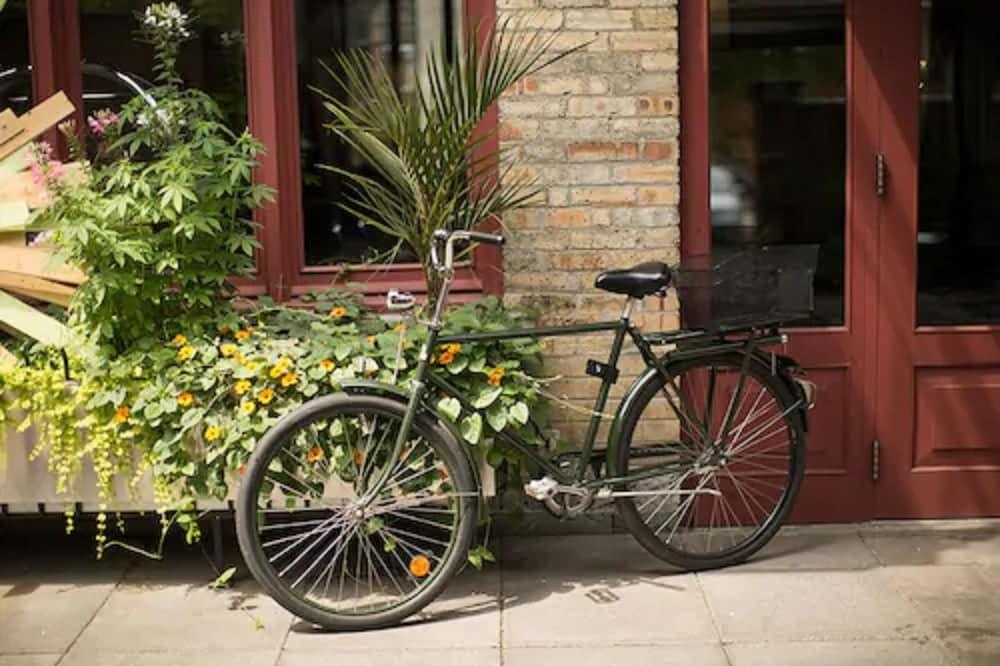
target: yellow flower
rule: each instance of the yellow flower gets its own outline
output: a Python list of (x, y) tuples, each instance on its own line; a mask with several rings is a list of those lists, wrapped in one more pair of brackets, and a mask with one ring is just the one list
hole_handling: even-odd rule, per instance
[(334, 369), (336, 365), (333, 360), (327, 359), (321, 360), (319, 365), (323, 370), (328, 372)]
[(242, 413), (247, 415), (251, 414), (255, 411), (256, 407), (255, 403), (251, 401), (246, 401), (241, 404), (239, 409)]
[(406, 332), (407, 328), (406, 324), (401, 322), (401, 323), (397, 324), (393, 329), (394, 332), (399, 333), (401, 334)]
[(243, 395), (247, 393), (251, 388), (251, 382), (245, 379), (238, 381), (235, 385), (234, 390), (237, 395)]
[(172, 340), (173, 344), (178, 347), (182, 347), (186, 345), (188, 341), (187, 337), (181, 334), (177, 334)]
[(293, 385), (297, 382), (297, 378), (294, 372), (289, 372), (281, 377), (281, 386), (286, 388)]
[(115, 422), (119, 424), (126, 422), (128, 420), (130, 413), (130, 408), (124, 405), (123, 406), (119, 406), (116, 410), (114, 417)]
[(189, 359), (194, 355), (195, 351), (193, 347), (189, 346), (184, 346), (179, 349), (177, 354), (177, 358), (182, 361), (185, 361)]
[(256, 371), (260, 364), (255, 361), (249, 361), (244, 364), (244, 366), (248, 371), (252, 372)]
[(269, 374), (272, 379), (276, 379), (286, 373), (291, 364), (290, 360), (286, 358), (282, 358), (270, 369)]
[(324, 455), (323, 451), (318, 445), (309, 450), (307, 454), (307, 462), (311, 464), (319, 461), (323, 459)]
[(177, 396), (177, 403), (182, 407), (188, 407), (193, 403), (194, 399), (193, 395), (189, 392), (184, 392)]
[(274, 397), (274, 391), (269, 388), (265, 388), (257, 394), (257, 399), (261, 404), (266, 405), (272, 401)]
[(449, 351), (444, 351), (439, 358), (439, 363), (442, 365), (447, 365), (454, 361), (454, 356), (453, 352)]
[(346, 315), (347, 311), (346, 308), (342, 306), (339, 306), (332, 309), (328, 315), (332, 318), (337, 319), (341, 318)]
[(376, 336), (370, 334), (367, 338), (367, 343), (369, 346), (373, 346), (375, 344)]
[(461, 343), (452, 343), (445, 346), (445, 351), (449, 352), (454, 355), (460, 352), (462, 347)]
[(488, 381), (491, 385), (498, 386), (500, 385), (501, 381), (505, 374), (505, 369), (501, 367), (496, 367), (490, 372), (488, 377)]
[(228, 343), (221, 345), (220, 350), (224, 357), (229, 357), (234, 356), (237, 352), (237, 346), (231, 343)]
[(204, 435), (204, 439), (209, 442), (218, 440), (222, 433), (221, 429), (215, 426), (210, 426), (205, 430)]
[(245, 339), (250, 336), (250, 331), (244, 329), (236, 332), (234, 336), (236, 339), (241, 341)]

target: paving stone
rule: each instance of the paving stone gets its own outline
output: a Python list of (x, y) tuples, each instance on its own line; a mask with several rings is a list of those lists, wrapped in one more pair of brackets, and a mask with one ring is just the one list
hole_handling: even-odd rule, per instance
[(789, 666), (944, 666), (953, 663), (943, 649), (935, 643), (923, 641), (880, 641), (876, 642), (812, 642), (731, 644), (726, 646), (731, 666), (771, 666), (777, 664)]
[(277, 657), (277, 650), (261, 651), (251, 651), (231, 650), (226, 652), (194, 650), (179, 647), (170, 651), (160, 652), (111, 652), (101, 651), (95, 652), (73, 649), (58, 666), (179, 666), (273, 666)]
[(629, 646), (552, 647), (510, 648), (504, 650), (504, 666), (535, 666), (542, 664), (549, 666), (689, 666), (693, 664), (700, 666), (727, 666), (728, 662), (721, 646), (717, 645), (684, 644), (686, 645)]
[(780, 570), (818, 571), (878, 568), (879, 562), (855, 530), (820, 529), (813, 531), (786, 528), (781, 530), (762, 550), (747, 562), (727, 570), (731, 572)]
[(962, 636), (944, 636), (943, 641), (945, 650), (956, 664), (963, 666), (995, 666), (1000, 663), (1000, 639), (979, 639)]
[(703, 642), (716, 640), (716, 634), (703, 597), (693, 575), (677, 573), (645, 553), (630, 537), (569, 536), (557, 539), (506, 541), (503, 551), (504, 646), (584, 645), (637, 643), (654, 644), (681, 641)]
[(972, 643), (1000, 639), (1000, 569), (990, 570), (972, 566), (909, 566), (888, 568), (887, 573), (898, 590), (912, 600), (931, 627), (941, 634), (959, 640)]
[(420, 649), (412, 650), (407, 647), (395, 651), (379, 650), (368, 650), (360, 652), (340, 652), (330, 653), (308, 652), (287, 652), (281, 655), (277, 666), (329, 666), (334, 663), (348, 663), (353, 666), (497, 666), (501, 663), (499, 650), (495, 648), (438, 650), (432, 649)]
[(27, 655), (0, 655), (0, 666), (55, 666), (61, 657), (61, 654), (31, 654)]
[(789, 571), (777, 572), (712, 573), (698, 575), (724, 641), (742, 642), (765, 641), (829, 640), (834, 641), (886, 639), (891, 640), (920, 639), (929, 637), (930, 631), (911, 602), (897, 592), (881, 569), (858, 571), (802, 572)]
[(213, 590), (207, 586), (216, 576), (200, 552), (195, 556), (175, 555), (164, 561), (143, 561), (124, 578), (74, 646), (74, 651), (82, 655), (123, 650), (155, 653), (179, 648), (194, 650), (277, 650), (293, 618), (257, 587), (251, 579), (239, 578), (229, 589)]
[(993, 525), (977, 529), (958, 530), (954, 528), (932, 532), (907, 533), (896, 530), (868, 530), (862, 532), (863, 539), (881, 561), (888, 565), (950, 564), (988, 564), (1000, 566), (1000, 533)]
[(462, 647), (492, 648), (499, 645), (500, 627), (499, 602), (500, 576), (498, 567), (492, 566), (481, 572), (468, 568), (418, 617), (405, 621), (402, 625), (376, 631), (348, 633), (321, 632), (301, 622), (294, 623), (285, 643), (287, 653), (308, 652), (329, 653), (339, 651), (383, 650), (388, 646), (408, 649)]

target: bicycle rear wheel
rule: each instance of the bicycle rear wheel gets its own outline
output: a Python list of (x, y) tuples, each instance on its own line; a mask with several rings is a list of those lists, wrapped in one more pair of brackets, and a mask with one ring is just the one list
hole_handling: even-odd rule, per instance
[[(238, 498), (237, 529), (241, 550), (252, 574), (276, 601), (297, 616), (331, 630), (362, 630), (395, 624), (427, 606), (462, 567), (475, 530), (478, 490), (471, 470), (457, 441), (439, 425), (417, 417), (401, 455), (391, 456), (407, 408), (402, 403), (380, 397), (337, 395), (315, 399), (279, 421), (261, 440), (248, 465)], [(366, 501), (372, 482), (385, 470), (389, 478), (379, 495)]]
[[(668, 365), (669, 382), (659, 376), (643, 387), (634, 407), (625, 417), (617, 464), (622, 476), (662, 465), (664, 472), (629, 484), (620, 490), (633, 495), (616, 498), (616, 507), (627, 528), (648, 551), (671, 564), (692, 571), (730, 566), (749, 558), (773, 537), (791, 510), (805, 471), (805, 434), (800, 402), (783, 380), (758, 360), (751, 363), (740, 395), (735, 391), (744, 355), (734, 353), (675, 362)], [(732, 414), (727, 433), (722, 432), (727, 412)]]

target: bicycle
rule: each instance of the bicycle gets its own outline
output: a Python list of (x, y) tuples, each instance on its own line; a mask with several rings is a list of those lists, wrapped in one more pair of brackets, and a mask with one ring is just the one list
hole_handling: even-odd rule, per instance
[[(612, 500), (627, 528), (652, 555), (688, 571), (739, 564), (766, 545), (789, 514), (804, 475), (807, 414), (816, 391), (793, 360), (763, 348), (786, 343), (782, 315), (713, 329), (642, 333), (630, 321), (634, 304), (647, 296), (664, 295), (674, 276), (668, 265), (654, 262), (600, 274), (594, 286), (627, 297), (621, 317), (614, 321), (451, 336), (440, 334), (459, 242), (503, 244), (503, 237), (471, 231), (436, 232), (431, 258), (443, 281), (410, 389), (363, 380), (343, 381), (338, 393), (314, 399), (281, 419), (260, 441), (249, 462), (238, 496), (237, 525), (240, 548), (253, 575), (275, 600), (298, 617), (331, 630), (361, 630), (394, 625), (428, 605), (463, 566), (475, 532), (481, 493), (473, 462), (454, 425), (431, 405), (428, 396), (450, 395), (471, 411), (467, 397), (429, 367), (430, 356), (440, 345), (530, 337), (566, 336), (608, 332), (614, 334), (607, 362), (587, 361), (587, 373), (601, 379), (586, 437), (578, 452), (546, 456), (508, 428), (496, 436), (543, 473), (525, 485), (526, 493), (563, 518), (582, 515), (598, 500)], [(621, 398), (605, 448), (594, 447), (626, 337), (634, 344), (647, 367)], [(389, 309), (412, 308), (413, 296), (393, 292)]]

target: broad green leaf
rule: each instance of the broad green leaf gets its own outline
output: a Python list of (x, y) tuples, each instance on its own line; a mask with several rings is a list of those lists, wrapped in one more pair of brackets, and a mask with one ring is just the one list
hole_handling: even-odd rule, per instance
[(522, 402), (518, 402), (511, 406), (509, 413), (510, 419), (514, 422), (520, 425), (524, 425), (528, 422), (530, 414), (527, 405)]
[(465, 417), (460, 424), (460, 430), (463, 438), (471, 444), (476, 444), (481, 440), (483, 421), (479, 413), (474, 413)]
[(227, 587), (230, 581), (236, 572), (237, 571), (236, 567), (229, 567), (218, 576), (209, 586), (211, 589), (221, 589)]
[(491, 427), (496, 432), (500, 432), (506, 427), (507, 421), (507, 413), (505, 408), (499, 404), (493, 404), (486, 412), (487, 421)]
[(491, 386), (483, 389), (472, 403), (475, 408), (480, 409), (484, 409), (493, 404), (502, 393), (503, 391), (502, 387), (496, 386)]
[(439, 411), (453, 422), (458, 420), (458, 418), (461, 412), (461, 403), (455, 398), (451, 397), (447, 397), (440, 400), (437, 406)]

